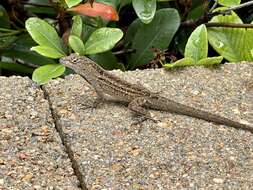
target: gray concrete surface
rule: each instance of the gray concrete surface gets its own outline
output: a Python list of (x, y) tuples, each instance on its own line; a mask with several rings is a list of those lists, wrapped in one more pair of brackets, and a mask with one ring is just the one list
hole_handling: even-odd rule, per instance
[(0, 77), (0, 189), (3, 190), (58, 190), (79, 190), (78, 185), (79, 183), (72, 169), (70, 160), (64, 150), (65, 149), (55, 128), (53, 119), (50, 111), (48, 102), (44, 97), (43, 91), (30, 80), (31, 79), (20, 77)]
[[(65, 80), (61, 79), (54, 80), (43, 87), (48, 97), (61, 135), (65, 140), (66, 144), (73, 154), (83, 178), (83, 181), (88, 189), (249, 189), (253, 186), (253, 134), (249, 132), (215, 124), (185, 116), (151, 110), (152, 115), (161, 120), (160, 124), (146, 121), (139, 125), (134, 124), (134, 118), (131, 113), (126, 107), (112, 103), (104, 103), (94, 110), (91, 106), (97, 96), (94, 91), (79, 75), (69, 75)], [(189, 68), (167, 72), (163, 70), (151, 70), (128, 72), (124, 74), (118, 71), (113, 72), (129, 81), (142, 83), (147, 87), (179, 102), (219, 114), (241, 122), (253, 123), (253, 64), (228, 64), (215, 69), (201, 68)]]
[[(93, 89), (78, 75), (71, 75), (63, 79), (53, 80), (41, 89), (28, 78), (16, 77), (0, 77), (0, 190), (38, 189), (120, 189), (217, 189), (251, 189), (253, 184), (253, 134), (249, 132), (211, 123), (181, 115), (151, 110), (152, 115), (162, 122), (154, 123), (148, 120), (140, 124), (135, 124), (136, 119), (128, 109), (124, 106), (113, 103), (102, 103), (95, 109), (91, 107), (97, 96)], [(154, 70), (137, 71), (124, 73), (117, 71), (112, 72), (127, 80), (143, 84), (148, 88), (176, 101), (225, 116), (238, 121), (253, 123), (253, 64), (228, 64), (215, 69), (201, 68), (188, 68), (166, 72), (160, 69)]]

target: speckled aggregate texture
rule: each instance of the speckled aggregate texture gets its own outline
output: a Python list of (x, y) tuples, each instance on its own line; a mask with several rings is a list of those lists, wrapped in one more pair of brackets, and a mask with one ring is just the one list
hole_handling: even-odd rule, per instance
[[(151, 110), (152, 115), (162, 121), (158, 124), (148, 120), (140, 124), (135, 124), (135, 118), (125, 106), (113, 103), (100, 103), (97, 108), (92, 108), (96, 95), (95, 90), (78, 75), (68, 75), (65, 80), (57, 79), (44, 86), (44, 90), (48, 93), (52, 104), (52, 108), (58, 117), (60, 126), (68, 141), (84, 176), (88, 189), (213, 189), (250, 189), (253, 185), (253, 134), (249, 132), (211, 123), (201, 120), (181, 115)], [(123, 73), (119, 71), (113, 71), (113, 73), (131, 82), (140, 83), (148, 88), (176, 101), (225, 116), (237, 121), (253, 123), (253, 66), (250, 62), (240, 64), (227, 64), (218, 68), (214, 69), (200, 67), (196, 68), (192, 67), (170, 71), (166, 71), (161, 69), (129, 72)]]
[(66, 153), (56, 130), (54, 124), (49, 108), (48, 101), (44, 98), (43, 91), (30, 80), (31, 79), (20, 77), (0, 77), (0, 189), (3, 190), (58, 190), (78, 190), (78, 181), (72, 170), (71, 164)]

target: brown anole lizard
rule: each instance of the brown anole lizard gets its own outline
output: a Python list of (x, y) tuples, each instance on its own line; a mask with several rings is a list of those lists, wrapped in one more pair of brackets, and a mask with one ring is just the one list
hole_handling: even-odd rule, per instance
[(94, 62), (90, 59), (84, 56), (80, 56), (76, 54), (71, 54), (70, 56), (64, 57), (60, 59), (60, 63), (69, 68), (70, 68), (83, 77), (87, 82), (93, 86), (97, 94), (99, 99), (112, 101), (117, 101), (125, 103), (129, 103), (128, 104), (129, 109), (133, 111), (139, 115), (143, 115), (147, 118), (152, 118), (150, 113), (144, 108), (149, 108), (159, 110), (172, 112), (181, 114), (204, 120), (215, 123), (242, 129), (247, 130), (253, 132), (253, 125), (248, 124), (244, 124), (221, 116), (217, 114), (215, 114), (182, 104), (161, 96), (156, 93), (152, 92), (146, 88), (141, 85), (137, 84), (133, 84), (126, 81), (108, 72)]

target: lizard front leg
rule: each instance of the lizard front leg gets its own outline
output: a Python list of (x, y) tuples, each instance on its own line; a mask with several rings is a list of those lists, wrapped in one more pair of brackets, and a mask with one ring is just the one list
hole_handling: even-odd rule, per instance
[(96, 107), (102, 102), (107, 101), (111, 101), (111, 99), (108, 95), (104, 93), (102, 88), (98, 85), (95, 85), (94, 89), (95, 89), (97, 96), (97, 97), (94, 103), (94, 107)]
[(134, 112), (138, 115), (146, 117), (144, 118), (147, 119), (151, 119), (151, 120), (156, 122), (158, 121), (153, 118), (152, 117), (149, 111), (144, 108), (144, 105), (147, 104), (148, 100), (146, 98), (142, 97), (137, 97), (139, 98), (136, 98), (129, 103), (128, 106), (129, 109)]

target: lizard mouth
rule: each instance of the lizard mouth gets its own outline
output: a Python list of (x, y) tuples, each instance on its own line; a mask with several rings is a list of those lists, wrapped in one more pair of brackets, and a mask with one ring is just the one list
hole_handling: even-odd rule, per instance
[(67, 57), (63, 57), (59, 59), (59, 61), (62, 65), (66, 65), (66, 66), (70, 64), (70, 60), (67, 59)]

